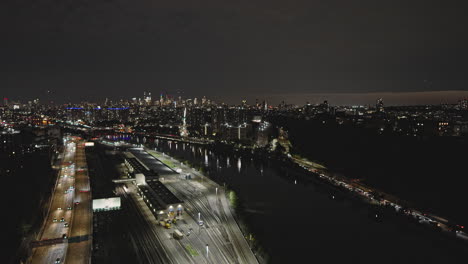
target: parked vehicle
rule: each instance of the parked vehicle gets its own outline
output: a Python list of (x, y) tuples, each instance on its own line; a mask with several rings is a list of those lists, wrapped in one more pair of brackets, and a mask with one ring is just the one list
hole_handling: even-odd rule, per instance
[(182, 231), (181, 233), (178, 229), (175, 229), (173, 235), (174, 238), (177, 239), (182, 239), (184, 235), (183, 235)]

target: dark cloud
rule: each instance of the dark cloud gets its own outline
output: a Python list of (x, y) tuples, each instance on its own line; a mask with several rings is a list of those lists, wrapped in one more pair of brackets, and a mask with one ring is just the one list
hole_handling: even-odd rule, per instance
[(54, 90), (58, 99), (63, 101), (91, 98), (139, 96), (146, 89), (154, 92), (183, 90), (187, 96), (215, 96), (226, 99), (265, 93), (287, 95), (318, 93), (353, 93), (452, 90), (467, 90), (467, 37), (464, 33), (468, 19), (461, 8), (446, 1), (254, 1), (159, 1), (137, 0), (133, 1), (113, 0), (5, 0), (0, 9), (0, 28), (3, 41), (1, 45), (1, 92), (13, 98), (19, 93), (24, 96), (41, 96), (44, 90)]

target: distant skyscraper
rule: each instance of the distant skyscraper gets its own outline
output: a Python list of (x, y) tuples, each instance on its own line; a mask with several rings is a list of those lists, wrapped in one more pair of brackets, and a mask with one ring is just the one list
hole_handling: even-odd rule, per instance
[(189, 134), (186, 126), (186, 122), (187, 108), (184, 108), (184, 110), (182, 120), (182, 126), (180, 128), (180, 136), (185, 137), (187, 137)]
[(151, 103), (151, 92), (148, 93), (144, 92), (144, 100), (147, 105), (150, 105)]
[(379, 112), (384, 112), (384, 105), (383, 100), (384, 99), (380, 98), (377, 100), (376, 107), (376, 111)]
[(463, 110), (468, 110), (468, 101), (465, 97), (465, 99), (459, 100), (458, 105), (458, 109)]

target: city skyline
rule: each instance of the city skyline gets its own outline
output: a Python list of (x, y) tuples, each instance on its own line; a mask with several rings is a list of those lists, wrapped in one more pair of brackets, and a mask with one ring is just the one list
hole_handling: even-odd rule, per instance
[[(341, 106), (352, 105), (373, 105), (377, 99), (381, 98), (385, 100), (386, 104), (396, 106), (454, 104), (461, 100), (468, 98), (468, 91), (432, 91), (428, 92), (382, 92), (360, 93), (315, 93), (297, 94), (289, 95), (285, 94), (255, 95), (248, 95), (244, 96), (240, 95), (233, 96), (228, 98), (215, 96), (207, 98), (218, 103), (223, 103), (231, 105), (240, 105), (244, 100), (249, 104), (265, 101), (272, 105), (277, 105), (284, 102), (288, 104), (303, 105), (308, 103), (315, 104), (319, 104), (324, 101), (328, 101), (333, 105)], [(83, 102), (98, 103), (102, 103), (108, 100), (118, 103), (121, 100), (126, 101), (130, 101), (135, 98), (144, 100), (144, 94), (148, 91), (145, 91), (140, 94), (134, 94), (128, 97), (120, 97), (115, 95), (101, 98), (83, 97), (81, 99), (67, 100), (55, 100), (56, 96), (52, 94), (48, 95), (30, 96), (9, 96), (3, 95), (3, 104), (6, 100), (12, 102), (18, 102), (25, 103), (37, 100), (42, 104), (78, 104)], [(153, 101), (157, 100), (155, 95), (158, 97), (162, 95), (167, 96), (176, 100), (180, 97), (185, 100), (198, 98), (200, 101), (206, 95), (192, 96), (182, 96), (178, 94), (153, 93)]]

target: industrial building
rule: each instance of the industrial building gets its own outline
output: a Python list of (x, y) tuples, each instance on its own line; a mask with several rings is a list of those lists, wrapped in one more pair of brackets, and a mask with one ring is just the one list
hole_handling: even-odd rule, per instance
[(143, 199), (157, 219), (173, 218), (181, 214), (183, 210), (183, 202), (179, 199), (160, 181), (157, 173), (150, 169), (141, 162), (130, 152), (124, 152), (125, 160), (125, 164), (128, 170), (129, 177), (133, 176), (135, 179), (136, 185), (138, 189), (138, 193)]

